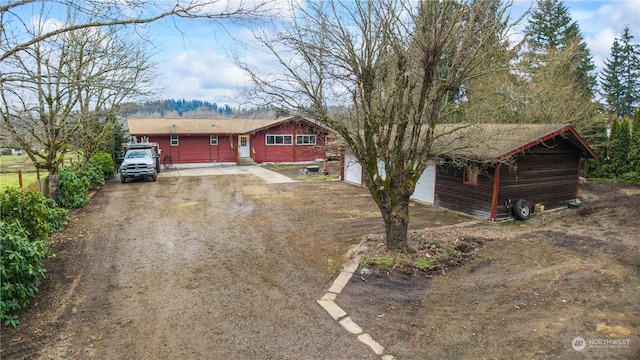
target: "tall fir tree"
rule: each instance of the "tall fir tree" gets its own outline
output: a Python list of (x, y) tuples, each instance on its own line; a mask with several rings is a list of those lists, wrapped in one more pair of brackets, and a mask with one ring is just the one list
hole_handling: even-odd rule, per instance
[(624, 29), (621, 37), (615, 39), (611, 49), (610, 57), (605, 61), (605, 65), (601, 77), (602, 94), (607, 104), (607, 109), (619, 118), (629, 117), (633, 116), (635, 110), (640, 104), (640, 45), (633, 43), (633, 37), (630, 32), (628, 25)]
[(544, 63), (544, 56), (564, 51), (571, 51), (570, 60), (567, 64), (567, 72), (580, 87), (580, 90), (590, 101), (593, 97), (597, 81), (595, 73), (595, 67), (589, 50), (580, 32), (577, 22), (572, 20), (567, 8), (560, 0), (538, 0), (537, 9), (532, 12), (531, 17), (525, 31), (526, 41), (532, 53), (538, 55), (539, 59)]
[(592, 119), (592, 126), (586, 131), (581, 133), (582, 136), (589, 139), (589, 146), (593, 149), (597, 156), (597, 159), (587, 159), (584, 163), (582, 174), (587, 177), (594, 178), (605, 178), (609, 176), (607, 162), (607, 144), (608, 140), (607, 129), (607, 122), (604, 115), (602, 114)]
[(610, 160), (610, 175), (614, 177), (622, 177), (630, 170), (629, 167), (628, 156), (630, 148), (630, 131), (629, 118), (617, 119), (614, 118), (612, 122), (608, 148), (608, 153)]
[(630, 170), (635, 172), (636, 181), (640, 182), (640, 108), (637, 108), (634, 114), (631, 130), (631, 137), (629, 153), (628, 159), (629, 161)]

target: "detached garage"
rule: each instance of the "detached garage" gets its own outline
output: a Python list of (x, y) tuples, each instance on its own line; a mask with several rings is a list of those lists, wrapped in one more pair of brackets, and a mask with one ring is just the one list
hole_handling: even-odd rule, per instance
[(415, 190), (411, 198), (413, 200), (433, 205), (435, 201), (436, 169), (436, 165), (432, 164), (427, 167), (417, 182), (415, 188)]
[[(553, 124), (527, 125), (509, 124), (477, 124), (456, 130), (442, 140), (448, 148), (438, 164), (428, 166), (417, 183), (412, 199), (422, 202), (472, 215), (483, 219), (502, 220), (514, 217), (528, 217), (535, 204), (542, 204), (547, 209), (566, 207), (568, 203), (578, 197), (581, 160), (596, 157), (594, 153), (572, 126)], [(347, 150), (343, 167), (345, 181), (359, 185), (364, 185), (361, 166)], [(436, 127), (436, 132), (450, 133), (452, 125)]]
[(358, 185), (363, 185), (362, 167), (353, 154), (348, 153), (341, 157), (343, 164), (343, 169), (344, 176), (343, 180), (350, 183)]

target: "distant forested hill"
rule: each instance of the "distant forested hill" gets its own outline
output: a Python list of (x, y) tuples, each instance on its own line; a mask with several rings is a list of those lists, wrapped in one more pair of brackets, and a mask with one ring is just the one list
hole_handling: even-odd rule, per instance
[(233, 108), (227, 104), (221, 105), (211, 102), (198, 100), (173, 99), (150, 101), (139, 103), (128, 103), (122, 117), (129, 118), (269, 118), (275, 116), (275, 111), (265, 107), (243, 108)]

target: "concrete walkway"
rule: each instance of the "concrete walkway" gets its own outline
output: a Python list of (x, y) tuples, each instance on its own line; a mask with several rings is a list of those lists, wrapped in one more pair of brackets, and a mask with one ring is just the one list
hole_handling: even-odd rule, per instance
[(205, 176), (228, 175), (240, 175), (244, 174), (249, 175), (253, 175), (263, 179), (269, 184), (297, 182), (288, 177), (278, 173), (259, 166), (231, 166), (219, 166), (166, 170), (162, 170), (158, 175), (159, 178), (167, 177), (186, 176)]

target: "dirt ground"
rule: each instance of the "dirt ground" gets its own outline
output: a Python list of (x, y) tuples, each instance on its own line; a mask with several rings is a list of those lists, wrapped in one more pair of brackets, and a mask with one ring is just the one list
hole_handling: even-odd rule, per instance
[[(228, 175), (223, 176), (159, 178), (157, 182), (107, 183), (84, 209), (73, 213), (70, 225), (52, 240), (56, 257), (47, 261), (48, 275), (35, 302), (21, 314), (22, 325), (15, 329), (2, 327), (2, 359), (106, 358), (111, 359), (346, 359), (378, 358), (371, 350), (337, 324), (315, 301), (325, 293), (345, 261), (344, 254), (367, 234), (383, 232), (381, 216), (365, 189), (338, 182), (304, 182), (268, 185), (254, 176)], [(336, 302), (396, 359), (640, 358), (640, 235), (640, 187), (590, 183), (585, 190), (585, 203), (580, 209), (551, 212), (528, 221), (444, 229), (454, 236), (468, 233), (488, 240), (469, 263), (428, 279), (425, 275), (354, 276)], [(470, 219), (415, 203), (411, 208), (410, 228), (421, 229), (463, 222)], [(582, 352), (572, 349), (572, 339), (579, 336), (590, 342)]]
[[(640, 186), (590, 183), (582, 190), (583, 206), (577, 210), (568, 209), (545, 213), (526, 222), (511, 222), (503, 224), (480, 224), (472, 227), (447, 229), (451, 237), (474, 237), (488, 240), (476, 253), (474, 259), (460, 267), (449, 270), (445, 276), (439, 275), (429, 278), (420, 275), (354, 276), (336, 301), (342, 308), (398, 359), (640, 359), (640, 205)], [(571, 345), (576, 337), (584, 339), (585, 348), (578, 351)], [(435, 230), (439, 235), (444, 229)]]

